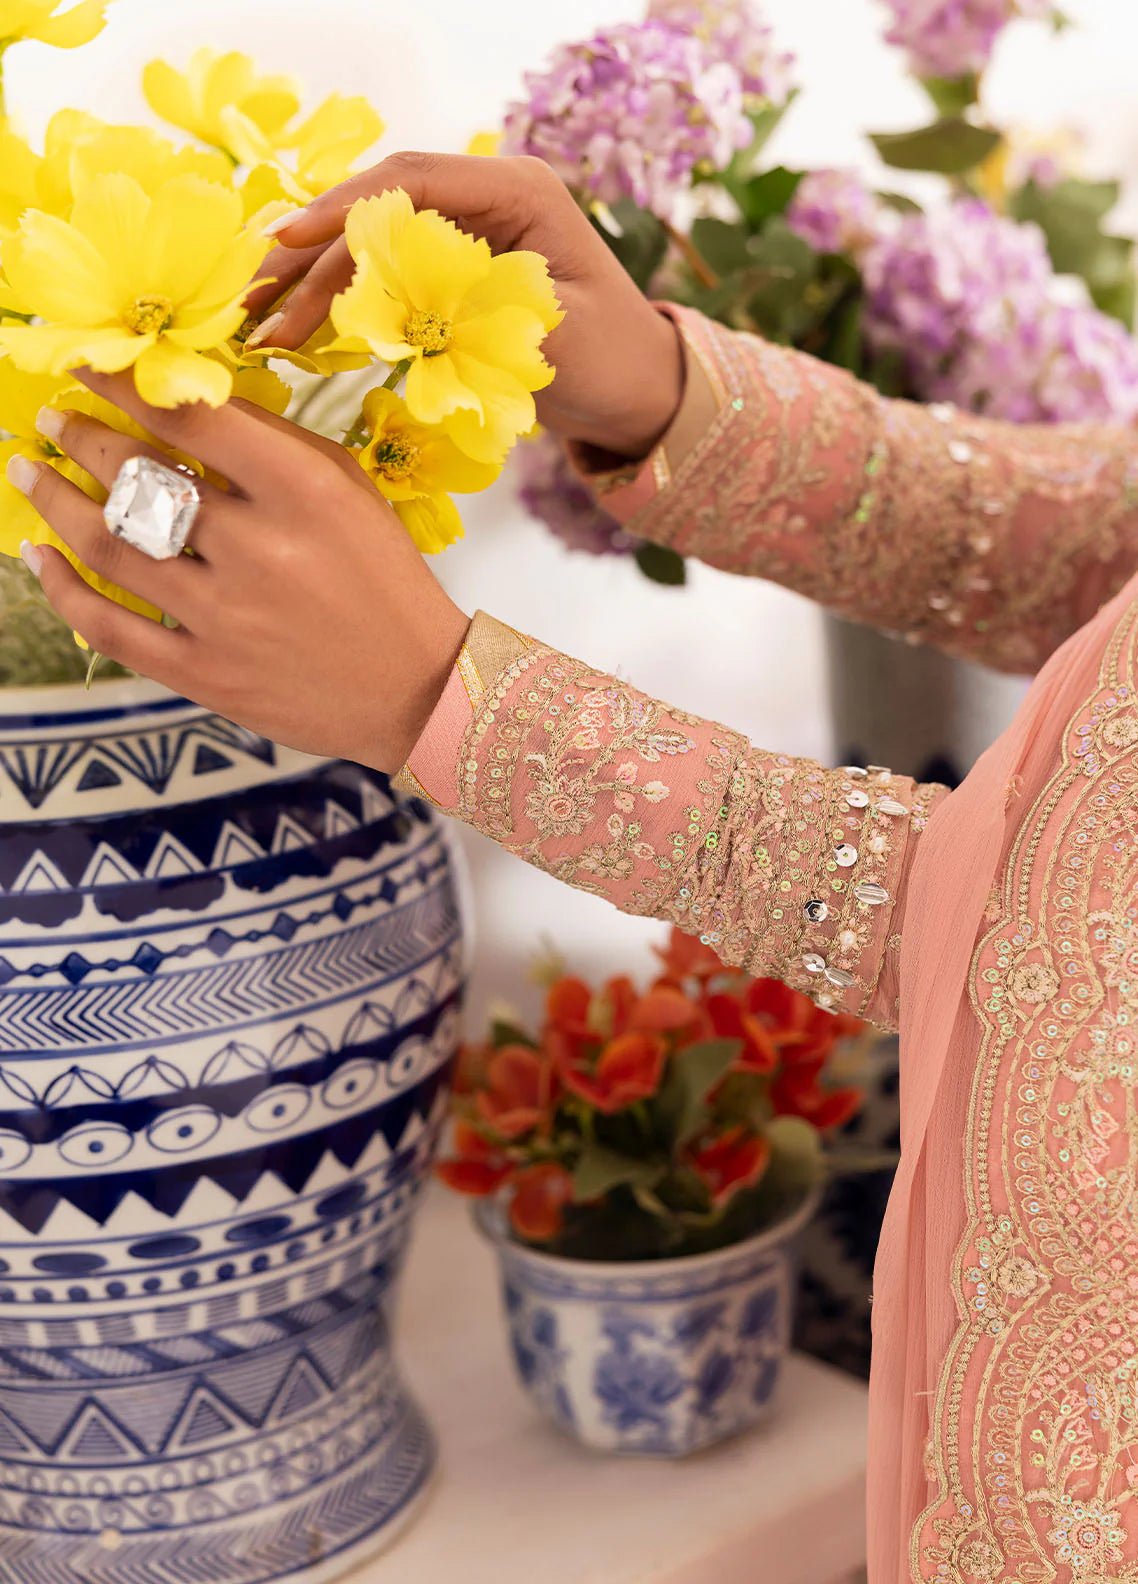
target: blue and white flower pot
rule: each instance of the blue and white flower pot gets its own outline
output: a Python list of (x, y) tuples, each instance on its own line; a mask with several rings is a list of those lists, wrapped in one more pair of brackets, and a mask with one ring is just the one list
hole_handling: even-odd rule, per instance
[(389, 1342), (391, 1295), (445, 1105), (462, 988), (460, 924), (449, 852), (428, 810), (394, 800), (382, 775), (281, 749), (147, 683), (124, 682), (0, 694), (0, 1576), (6, 1584), (167, 1584), (329, 1580), (377, 1548), (409, 1514), (433, 1467), (432, 1435), (400, 1381)]
[(680, 1457), (740, 1433), (763, 1420), (771, 1408), (791, 1334), (795, 1296), (797, 1238), (818, 1204), (813, 1195), (789, 1218), (745, 1242), (687, 1258), (616, 1263), (560, 1259), (511, 1241), (494, 1206), (478, 1207), (476, 1221), (497, 1247), (512, 1354), (522, 1385), (545, 1417), (588, 1447), (609, 1453)]

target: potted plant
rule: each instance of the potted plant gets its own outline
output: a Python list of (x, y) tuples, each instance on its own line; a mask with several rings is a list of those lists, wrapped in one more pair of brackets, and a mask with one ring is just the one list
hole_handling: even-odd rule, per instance
[(545, 1416), (592, 1448), (613, 1452), (682, 1456), (760, 1421), (771, 1403), (790, 1334), (794, 1300), (796, 1239), (815, 1206), (825, 1170), (824, 1138), (855, 1115), (862, 1100), (857, 1087), (836, 1082), (836, 1068), (866, 1027), (853, 1018), (828, 1014), (782, 983), (725, 968), (710, 948), (673, 929), (656, 980), (643, 991), (621, 976), (594, 990), (578, 978), (561, 975), (548, 988), (543, 1025), (532, 1035), (509, 1018), (493, 1021), (487, 1042), (463, 1050), (455, 1090), (452, 1154), (435, 1169), (449, 1187), (480, 1199), (475, 1218), (498, 1252), (514, 1361), (523, 1384)]

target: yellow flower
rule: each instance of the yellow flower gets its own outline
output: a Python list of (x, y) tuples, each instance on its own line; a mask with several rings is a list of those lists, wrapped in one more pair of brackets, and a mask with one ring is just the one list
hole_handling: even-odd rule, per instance
[[(365, 98), (332, 94), (298, 126), (270, 135), (238, 110), (225, 116), (230, 150), (239, 163), (252, 167), (246, 184), (264, 203), (279, 199), (302, 205), (349, 177), (358, 158), (379, 139), (385, 127), (382, 119)], [(284, 155), (293, 156), (287, 164)]]
[(129, 175), (152, 197), (164, 186), (179, 176), (195, 175), (224, 186), (233, 186), (233, 166), (223, 153), (179, 146), (152, 129), (137, 126), (109, 124), (85, 112), (69, 109), (55, 113), (47, 127), (35, 207), (67, 218), (75, 197), (96, 175)]
[(449, 433), (459, 448), (481, 461), (500, 463), (517, 437), (533, 428), (536, 416), (532, 393), (548, 386), (555, 372), (541, 353), (542, 341), (563, 317), (545, 262), (536, 252), (520, 251), (494, 256), (485, 240), (472, 238), (432, 209), (416, 213), (408, 195), (398, 188), (354, 205), (345, 232), (357, 269), (352, 284), (334, 300), (331, 319), (340, 336), (336, 345), (348, 351), (363, 346), (392, 364), (409, 362), (405, 394), (410, 412), (425, 424), (448, 420)]
[(166, 61), (153, 60), (144, 68), (142, 84), (147, 103), (157, 115), (213, 146), (230, 153), (229, 119), (234, 111), (272, 143), (301, 107), (297, 86), (291, 78), (280, 76), (258, 76), (253, 59), (237, 51), (220, 54), (206, 47), (194, 53), (184, 74)]
[(138, 392), (153, 405), (170, 407), (197, 400), (221, 406), (232, 390), (232, 371), (223, 359), (206, 355), (223, 346), (245, 321), (244, 297), (270, 243), (245, 229), (240, 195), (195, 176), (176, 177), (151, 198), (134, 178), (124, 175), (97, 175), (79, 192), (69, 221), (32, 209), (0, 251), (12, 310), (34, 316), (39, 323), (0, 326), (0, 350), (27, 372), (61, 374), (80, 364), (109, 373), (133, 367)]
[(23, 212), (37, 201), (43, 161), (7, 122), (0, 120), (0, 242), (15, 229)]
[(0, 0), (0, 48), (18, 40), (27, 39), (66, 49), (77, 47), (89, 42), (100, 33), (105, 23), (105, 13), (109, 0), (83, 0), (60, 13), (61, 0)]
[(474, 134), (469, 141), (465, 151), (468, 156), (475, 156), (492, 157), (499, 154), (502, 142), (502, 131), (487, 131), (483, 130)]
[(356, 456), (361, 466), (391, 504), (419, 549), (427, 553), (438, 553), (463, 535), (462, 521), (449, 492), (472, 493), (487, 488), (499, 474), (500, 466), (476, 461), (460, 451), (451, 438), (445, 425), (428, 425), (413, 419), (401, 397), (386, 388), (371, 390), (364, 401), (364, 419), (372, 438)]

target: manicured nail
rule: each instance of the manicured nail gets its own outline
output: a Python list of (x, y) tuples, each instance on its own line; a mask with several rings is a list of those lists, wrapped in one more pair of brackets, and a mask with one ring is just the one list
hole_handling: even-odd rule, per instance
[(66, 423), (66, 415), (53, 407), (43, 406), (36, 416), (36, 427), (38, 432), (54, 442), (58, 443), (62, 438)]
[(6, 469), (7, 480), (20, 492), (30, 496), (37, 481), (39, 470), (37, 465), (28, 458), (18, 453), (9, 458)]
[(262, 228), (261, 234), (267, 238), (273, 238), (289, 228), (308, 212), (305, 207), (297, 207), (287, 211)]
[(252, 349), (264, 344), (283, 323), (285, 316), (283, 312), (275, 312), (262, 322), (247, 338), (245, 343), (246, 349)]
[(41, 575), (43, 563), (43, 553), (40, 547), (36, 546), (29, 541), (25, 540), (20, 544), (20, 554), (22, 559), (34, 576), (38, 579)]

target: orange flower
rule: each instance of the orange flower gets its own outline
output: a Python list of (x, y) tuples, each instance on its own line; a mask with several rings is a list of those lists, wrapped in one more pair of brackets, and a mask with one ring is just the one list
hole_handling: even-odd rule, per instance
[(662, 1079), (667, 1052), (665, 1041), (659, 1035), (637, 1032), (621, 1034), (604, 1045), (594, 1065), (590, 1063), (555, 1029), (549, 1036), (550, 1045), (564, 1086), (602, 1113), (611, 1114), (655, 1094)]
[(555, 1237), (562, 1227), (564, 1207), (573, 1200), (572, 1178), (566, 1169), (557, 1163), (547, 1162), (534, 1165), (519, 1171), (514, 1178), (514, 1190), (510, 1206), (510, 1222), (519, 1236), (530, 1242), (546, 1242)]
[(703, 983), (721, 974), (737, 971), (727, 969), (711, 947), (705, 945), (696, 937), (688, 935), (673, 926), (666, 948), (654, 947), (653, 951), (663, 964), (664, 976), (670, 982), (679, 984), (685, 980), (693, 978)]
[(770, 1147), (765, 1139), (751, 1133), (742, 1125), (736, 1125), (715, 1138), (702, 1143), (690, 1152), (689, 1163), (708, 1189), (715, 1207), (724, 1206), (737, 1192), (758, 1182), (766, 1170), (770, 1155)]
[(449, 1187), (458, 1192), (475, 1197), (485, 1197), (494, 1193), (510, 1175), (514, 1165), (501, 1150), (491, 1144), (470, 1124), (460, 1120), (455, 1123), (453, 1142), (457, 1157), (439, 1162), (435, 1168), (436, 1175)]
[(581, 979), (570, 977), (562, 978), (551, 987), (547, 997), (547, 1025), (557, 1028), (577, 1041), (606, 1039), (627, 1031), (632, 1010), (639, 998), (634, 985), (628, 977), (622, 976), (608, 981), (595, 995)]
[(714, 1034), (720, 1038), (739, 1039), (744, 1043), (738, 1059), (738, 1066), (743, 1070), (759, 1073), (770, 1073), (778, 1064), (778, 1049), (763, 1020), (749, 1011), (743, 999), (725, 994), (710, 996), (705, 1003)]
[(631, 1007), (628, 1018), (628, 1028), (641, 1032), (666, 1034), (694, 1031), (707, 1022), (703, 1009), (679, 988), (665, 981), (660, 981)]
[(475, 1105), (481, 1119), (500, 1136), (507, 1139), (515, 1139), (548, 1121), (553, 1089), (553, 1068), (549, 1056), (524, 1045), (514, 1044), (501, 1047), (491, 1054), (485, 1066), (484, 1084), (475, 1095)]
[(862, 1091), (854, 1088), (827, 1089), (818, 1083), (825, 1065), (825, 1056), (818, 1055), (787, 1065), (771, 1085), (771, 1098), (776, 1114), (798, 1117), (810, 1123), (820, 1132), (843, 1125), (856, 1115), (863, 1101)]

